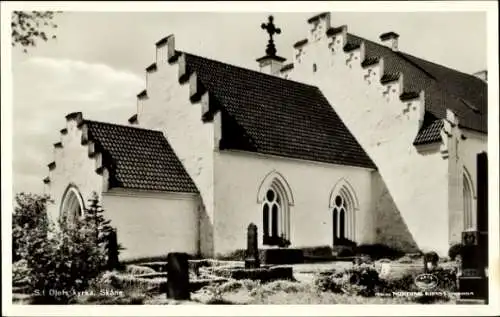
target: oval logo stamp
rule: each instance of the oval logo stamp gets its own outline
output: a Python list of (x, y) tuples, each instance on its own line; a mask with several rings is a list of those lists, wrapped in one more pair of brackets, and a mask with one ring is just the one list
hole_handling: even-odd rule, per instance
[(417, 287), (422, 290), (429, 290), (433, 289), (437, 286), (438, 282), (438, 280), (436, 276), (432, 274), (427, 273), (423, 273), (416, 276), (414, 281)]

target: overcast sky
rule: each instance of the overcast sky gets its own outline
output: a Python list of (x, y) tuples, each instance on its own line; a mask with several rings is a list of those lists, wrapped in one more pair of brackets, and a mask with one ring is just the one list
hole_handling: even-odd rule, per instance
[[(47, 164), (53, 160), (53, 143), (60, 141), (59, 130), (65, 126), (65, 114), (75, 111), (82, 111), (85, 118), (110, 121), (125, 124), (128, 117), (135, 113), (136, 94), (144, 88), (144, 69), (154, 61), (154, 43), (168, 34), (175, 34), (177, 47), (182, 50), (256, 70), (256, 59), (264, 54), (267, 36), (259, 25), (267, 20), (268, 12), (252, 13), (131, 13), (64, 12), (55, 19), (57, 39), (41, 44), (26, 54), (14, 48), (12, 52), (13, 86), (13, 130), (13, 167), (14, 193), (21, 191), (42, 192), (42, 178), (48, 175)], [(399, 50), (469, 73), (486, 69), (486, 14), (479, 12), (362, 13), (332, 12), (332, 26), (347, 24), (350, 32), (377, 42), (380, 34), (389, 31), (400, 33)], [(306, 37), (308, 30), (307, 19), (316, 13), (274, 13), (275, 22), (283, 31), (276, 39), (278, 54), (290, 60), (293, 43)]]

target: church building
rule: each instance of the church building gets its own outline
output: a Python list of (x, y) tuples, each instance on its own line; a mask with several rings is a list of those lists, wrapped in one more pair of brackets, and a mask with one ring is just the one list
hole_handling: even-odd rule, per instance
[(159, 256), (175, 251), (208, 257), (222, 256), (246, 247), (246, 229), (250, 223), (257, 224), (260, 248), (383, 244), (406, 252), (435, 251), (444, 256), (451, 245), (460, 241), (462, 230), (477, 228), (477, 154), (487, 152), (487, 84), (484, 77), (463, 73), (405, 53), (398, 48), (398, 33), (383, 33), (377, 43), (348, 32), (347, 26), (332, 26), (328, 12), (310, 18), (304, 26), (310, 30), (307, 38), (298, 40), (292, 48), (293, 58), (289, 63), (277, 53), (272, 36), (280, 33), (271, 16), (262, 27), (271, 36), (265, 54), (256, 60), (261, 71), (250, 70), (182, 51), (175, 44), (175, 35), (169, 35), (156, 43), (156, 61), (145, 69), (145, 89), (137, 95), (137, 112), (123, 125), (95, 121), (79, 112), (67, 115), (60, 142), (54, 144), (54, 161), (49, 164), (49, 175), (44, 180), (47, 192), (54, 201), (47, 210), (53, 220), (63, 215), (77, 217), (83, 214), (93, 191), (97, 192), (107, 216), (116, 228), (119, 242), (124, 248), (121, 259)]

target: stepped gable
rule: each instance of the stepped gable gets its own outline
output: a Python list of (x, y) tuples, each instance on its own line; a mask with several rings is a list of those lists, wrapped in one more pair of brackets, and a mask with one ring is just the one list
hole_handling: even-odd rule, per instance
[(119, 187), (133, 189), (178, 192), (197, 193), (196, 187), (164, 136), (160, 131), (156, 131), (89, 120), (84, 120), (83, 125), (88, 127), (88, 139), (93, 141), (103, 156), (103, 163), (109, 171), (110, 179), (110, 187)]
[[(461, 127), (487, 134), (487, 84), (477, 77), (427, 61), (399, 51), (395, 51), (384, 45), (373, 42), (347, 32), (347, 47), (353, 47), (365, 43), (365, 59), (362, 63), (370, 64), (374, 61), (384, 59), (384, 72), (383, 79), (395, 78), (395, 73), (404, 75), (402, 99), (406, 96), (416, 96), (420, 91), (424, 91), (426, 112), (430, 113), (438, 122), (446, 118), (446, 109), (452, 110), (457, 116)], [(432, 124), (423, 125), (416, 138), (414, 144), (419, 144), (424, 138), (426, 143), (440, 140), (439, 134), (436, 129), (443, 124), (436, 122)], [(430, 130), (435, 131), (430, 134)]]
[[(76, 126), (81, 132), (81, 145), (87, 148), (88, 158), (95, 161), (95, 172), (107, 178), (106, 190), (114, 187), (141, 190), (193, 193), (198, 193), (197, 188), (161, 131), (157, 131), (140, 128), (84, 119), (81, 112), (67, 114), (66, 121), (76, 121)], [(54, 147), (64, 151), (64, 136), (68, 134), (68, 129), (64, 127), (61, 131), (61, 142), (54, 143)], [(54, 171), (57, 167), (55, 161), (48, 164), (49, 171)], [(51, 183), (50, 175), (43, 180), (46, 185)]]
[(278, 156), (336, 164), (369, 168), (377, 168), (336, 113), (318, 88), (316, 87), (243, 68), (187, 53), (177, 52), (184, 56), (185, 72), (180, 80), (185, 80), (195, 75), (198, 86), (202, 86), (209, 93), (211, 108), (215, 103), (217, 110), (221, 110), (222, 122), (222, 133), (221, 148), (243, 150)]

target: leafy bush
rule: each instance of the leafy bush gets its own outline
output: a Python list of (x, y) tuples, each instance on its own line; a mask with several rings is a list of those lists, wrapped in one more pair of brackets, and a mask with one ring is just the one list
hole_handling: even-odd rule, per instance
[(438, 289), (441, 291), (456, 292), (458, 287), (457, 282), (457, 272), (455, 268), (437, 268), (437, 269), (431, 272), (431, 273), (437, 277), (438, 281)]
[[(35, 295), (35, 303), (67, 303), (79, 292), (86, 290), (90, 282), (107, 266), (106, 231), (109, 224), (98, 213), (90, 211), (85, 213), (83, 219), (78, 219), (73, 223), (67, 223), (63, 218), (57, 228), (49, 222), (46, 216), (46, 207), (47, 197), (28, 194), (20, 194), (15, 197), (19, 205), (15, 210), (15, 228), (30, 228), (17, 235), (17, 256), (25, 261), (26, 267), (25, 273), (27, 286), (30, 292)], [(94, 197), (91, 206), (98, 200)], [(36, 219), (28, 219), (33, 215)]]
[(313, 281), (313, 285), (321, 292), (325, 292), (329, 291), (335, 293), (344, 293), (343, 288), (342, 288), (346, 281), (342, 281), (341, 276), (337, 275), (334, 273), (324, 273), (316, 276)]
[(336, 293), (344, 293), (350, 295), (374, 296), (376, 290), (383, 285), (383, 281), (380, 280), (378, 273), (371, 265), (358, 265), (348, 269), (336, 272), (335, 271), (321, 274), (315, 278), (314, 285), (321, 291), (328, 291)]
[(27, 265), (27, 261), (25, 259), (21, 259), (21, 260), (14, 262), (13, 265), (12, 270), (13, 276), (12, 283), (13, 281), (13, 286), (20, 286), (24, 285), (27, 281), (27, 275), (29, 270)]
[(374, 296), (376, 288), (381, 285), (381, 281), (378, 273), (372, 266), (366, 265), (360, 265), (346, 271), (347, 274), (350, 274), (349, 280), (349, 284), (354, 285), (360, 287), (354, 292), (358, 295), (367, 296)]
[(22, 259), (20, 252), (26, 247), (25, 243), (33, 238), (44, 238), (48, 233), (49, 227), (49, 223), (46, 211), (46, 207), (49, 200), (49, 196), (27, 193), (18, 193), (15, 198), (16, 205), (12, 215), (12, 258), (14, 263)]
[(457, 256), (461, 255), (462, 247), (464, 246), (460, 243), (456, 243), (458, 244), (454, 244), (449, 248), (448, 255), (451, 260), (455, 260)]
[(387, 280), (383, 285), (382, 283), (383, 291), (384, 292), (388, 293), (406, 291), (410, 292), (415, 291), (419, 291), (419, 290), (415, 283), (415, 275), (410, 273), (406, 273), (408, 274), (405, 274), (399, 278), (391, 279)]

